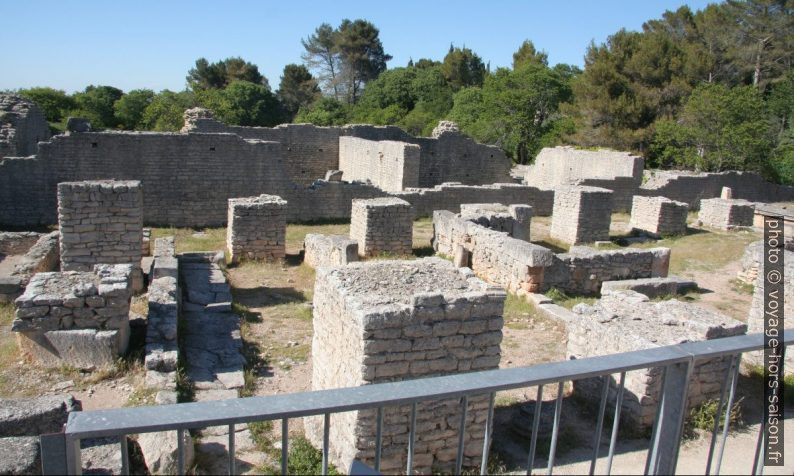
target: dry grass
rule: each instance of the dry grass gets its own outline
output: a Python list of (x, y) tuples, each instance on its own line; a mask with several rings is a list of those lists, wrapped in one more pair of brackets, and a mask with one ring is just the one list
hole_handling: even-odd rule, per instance
[(182, 228), (152, 228), (151, 240), (166, 236), (175, 236), (176, 253), (203, 251), (212, 251), (224, 249), (226, 241), (226, 227), (221, 228), (206, 228), (202, 229)]

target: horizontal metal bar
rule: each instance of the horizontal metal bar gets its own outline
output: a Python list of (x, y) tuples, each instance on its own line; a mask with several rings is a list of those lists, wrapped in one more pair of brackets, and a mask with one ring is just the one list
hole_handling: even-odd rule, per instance
[[(460, 397), (471, 393), (485, 393), (569, 380), (574, 380), (651, 367), (660, 367), (688, 360), (695, 355), (699, 357), (741, 352), (763, 348), (763, 334), (754, 334), (700, 342), (653, 348), (638, 351), (517, 368), (494, 370), (338, 389), (214, 401), (100, 410), (70, 413), (65, 433), (82, 437), (96, 437), (236, 424), (348, 411), (388, 405), (410, 404), (431, 399)], [(784, 334), (783, 344), (794, 343), (794, 329), (787, 329)]]

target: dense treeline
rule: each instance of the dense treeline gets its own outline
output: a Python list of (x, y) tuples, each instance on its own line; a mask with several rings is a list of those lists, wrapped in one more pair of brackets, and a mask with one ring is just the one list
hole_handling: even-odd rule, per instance
[(49, 88), (35, 88), (18, 91), (40, 104), (55, 129), (62, 129), (67, 116), (89, 117), (94, 127), (164, 131), (178, 130), (182, 125), (182, 111), (193, 106), (208, 107), (224, 123), (253, 126), (270, 126), (284, 122), (309, 122), (320, 125), (352, 123), (395, 124), (416, 135), (427, 135), (440, 119), (452, 119), (478, 141), (500, 145), (517, 163), (529, 163), (540, 148), (565, 142), (585, 147), (605, 146), (643, 153), (650, 166), (715, 171), (733, 169), (757, 171), (776, 181), (794, 184), (794, 68), (794, 0), (731, 0), (694, 12), (687, 7), (663, 13), (662, 18), (648, 21), (639, 32), (619, 30), (602, 44), (592, 44), (586, 49), (584, 70), (567, 64), (548, 65), (548, 56), (527, 40), (514, 52), (512, 67), (492, 69), (470, 48), (451, 45), (444, 58), (411, 60), (406, 66), (387, 69), (388, 56), (373, 24), (364, 20), (344, 20), (336, 27), (324, 23), (303, 40), (302, 64), (286, 64), (275, 92), (256, 65), (236, 57), (212, 63), (201, 57), (187, 74), (185, 91), (120, 90), (109, 86), (92, 86), (72, 95)]

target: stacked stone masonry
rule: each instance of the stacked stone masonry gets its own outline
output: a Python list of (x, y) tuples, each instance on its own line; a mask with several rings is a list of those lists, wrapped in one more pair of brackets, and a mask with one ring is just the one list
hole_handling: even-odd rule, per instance
[(370, 257), (385, 253), (399, 256), (412, 254), (412, 242), (413, 212), (410, 203), (397, 198), (379, 198), (366, 200), (353, 200), (351, 216), (350, 237), (358, 243), (359, 247), (358, 252), (361, 257)]
[[(691, 341), (701, 341), (744, 334), (747, 329), (746, 325), (736, 320), (704, 309), (692, 304), (674, 300), (652, 302), (643, 294), (625, 290), (608, 292), (593, 306), (582, 304), (575, 306), (566, 325), (568, 334), (568, 358), (575, 359), (639, 350)], [(663, 368), (651, 368), (627, 372), (621, 417), (626, 419), (630, 425), (649, 427), (653, 425), (660, 395)], [(696, 361), (688, 384), (688, 408), (712, 399), (719, 399), (722, 383), (731, 362), (731, 356)], [(595, 404), (600, 399), (601, 379), (588, 379), (574, 382), (574, 392)], [(612, 380), (608, 399), (614, 407), (617, 390), (616, 382)]]
[(606, 189), (594, 187), (565, 186), (555, 189), (554, 204), (550, 234), (551, 238), (570, 245), (608, 240), (612, 209), (612, 192)]
[(460, 208), (462, 218), (469, 220), (493, 230), (507, 233), (510, 237), (525, 241), (530, 241), (530, 228), (533, 211), (532, 206), (519, 204), (513, 205), (504, 205), (497, 203), (485, 204), (487, 203), (478, 203), (476, 204), (462, 204)]
[(687, 229), (686, 223), (687, 219), (688, 207), (686, 203), (674, 201), (663, 197), (646, 197), (634, 195), (629, 227), (633, 230), (641, 232), (656, 238), (667, 236), (685, 234)]
[[(411, 261), (360, 262), (337, 268), (319, 267), (315, 284), (312, 353), (312, 388), (316, 390), (354, 386), (498, 368), (503, 321), (504, 291), (489, 287), (464, 268), (458, 269), (448, 262), (437, 257)], [(419, 474), (453, 471), (457, 451), (460, 399), (446, 399), (417, 405), (414, 469)], [(375, 409), (333, 414), (330, 427), (330, 460), (340, 468), (348, 468), (354, 458), (372, 466), (375, 452)], [(405, 471), (410, 409), (404, 406), (385, 408), (381, 470), (385, 474)], [(477, 466), (482, 450), (488, 402), (486, 397), (469, 398), (464, 440), (464, 465)], [(305, 422), (308, 437), (316, 444), (321, 444), (323, 431), (322, 418), (308, 418)]]
[(0, 275), (0, 302), (12, 302), (21, 295), (30, 278), (36, 273), (56, 270), (59, 264), (58, 243), (59, 232), (55, 231), (47, 234), (43, 234), (32, 232), (0, 232), (0, 261), (7, 259), (12, 259), (13, 269), (9, 274)]
[(358, 261), (358, 243), (345, 236), (337, 235), (307, 234), (304, 240), (304, 262), (313, 268), (317, 268), (321, 266), (341, 266), (353, 262)]
[(475, 274), (487, 282), (500, 286), (514, 292), (521, 290), (532, 292), (538, 292), (543, 285), (545, 269), (553, 263), (553, 253), (548, 249), (491, 229), (442, 209), (433, 214), (433, 246), (436, 252), (452, 257), (464, 253), (466, 257), (457, 264), (471, 268)]
[(740, 227), (752, 227), (754, 218), (754, 205), (750, 202), (744, 200), (715, 198), (709, 199), (701, 200), (698, 221), (707, 227), (723, 230), (730, 230)]
[(60, 237), (60, 249), (61, 269), (65, 271), (88, 271), (96, 264), (140, 263), (142, 252), (142, 223), (143, 218), (141, 185), (139, 181), (87, 181), (83, 182), (66, 182), (58, 185), (58, 213)]
[(343, 173), (343, 178), (347, 181), (368, 181), (382, 190), (389, 192), (397, 192), (409, 188), (419, 187), (420, 146), (396, 141), (372, 141), (360, 138), (343, 136), (339, 138), (339, 168)]
[(285, 258), (286, 219), (287, 215), (287, 202), (279, 197), (270, 195), (261, 195), (257, 197), (237, 198), (229, 199), (228, 212), (227, 241), (227, 248), (232, 262), (238, 262), (242, 260), (277, 260)]
[(155, 253), (151, 269), (149, 273), (150, 279), (148, 290), (148, 309), (145, 354), (146, 381), (148, 387), (157, 389), (163, 393), (158, 395), (158, 400), (163, 401), (176, 400), (176, 376), (178, 357), (178, 320), (181, 297), (181, 291), (178, 284), (179, 275), (178, 268), (178, 261), (175, 255), (175, 244), (174, 237), (164, 237), (155, 239)]
[(129, 338), (129, 313), (132, 290), (131, 277), (133, 265), (95, 265), (91, 272), (72, 271), (39, 273), (33, 276), (23, 294), (16, 301), (16, 310), (12, 328), (18, 335), (21, 348), (35, 360), (46, 366), (70, 365), (79, 368), (107, 367), (113, 364), (118, 356), (126, 352)]
[(762, 262), (763, 258), (763, 240), (759, 240), (748, 245), (743, 254), (741, 261), (741, 269), (736, 278), (747, 284), (755, 285), (755, 284), (763, 266)]
[(50, 132), (49, 125), (44, 115), (35, 103), (16, 95), (0, 94), (0, 158), (14, 156), (26, 156), (36, 154), (38, 141), (45, 141), (50, 138)]

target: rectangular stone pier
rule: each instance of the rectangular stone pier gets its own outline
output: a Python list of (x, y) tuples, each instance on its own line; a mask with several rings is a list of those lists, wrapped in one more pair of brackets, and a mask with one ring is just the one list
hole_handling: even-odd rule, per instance
[(598, 241), (609, 240), (609, 230), (611, 221), (612, 205), (612, 191), (603, 188), (580, 186), (563, 186), (555, 189), (550, 237), (569, 245), (573, 245)]

